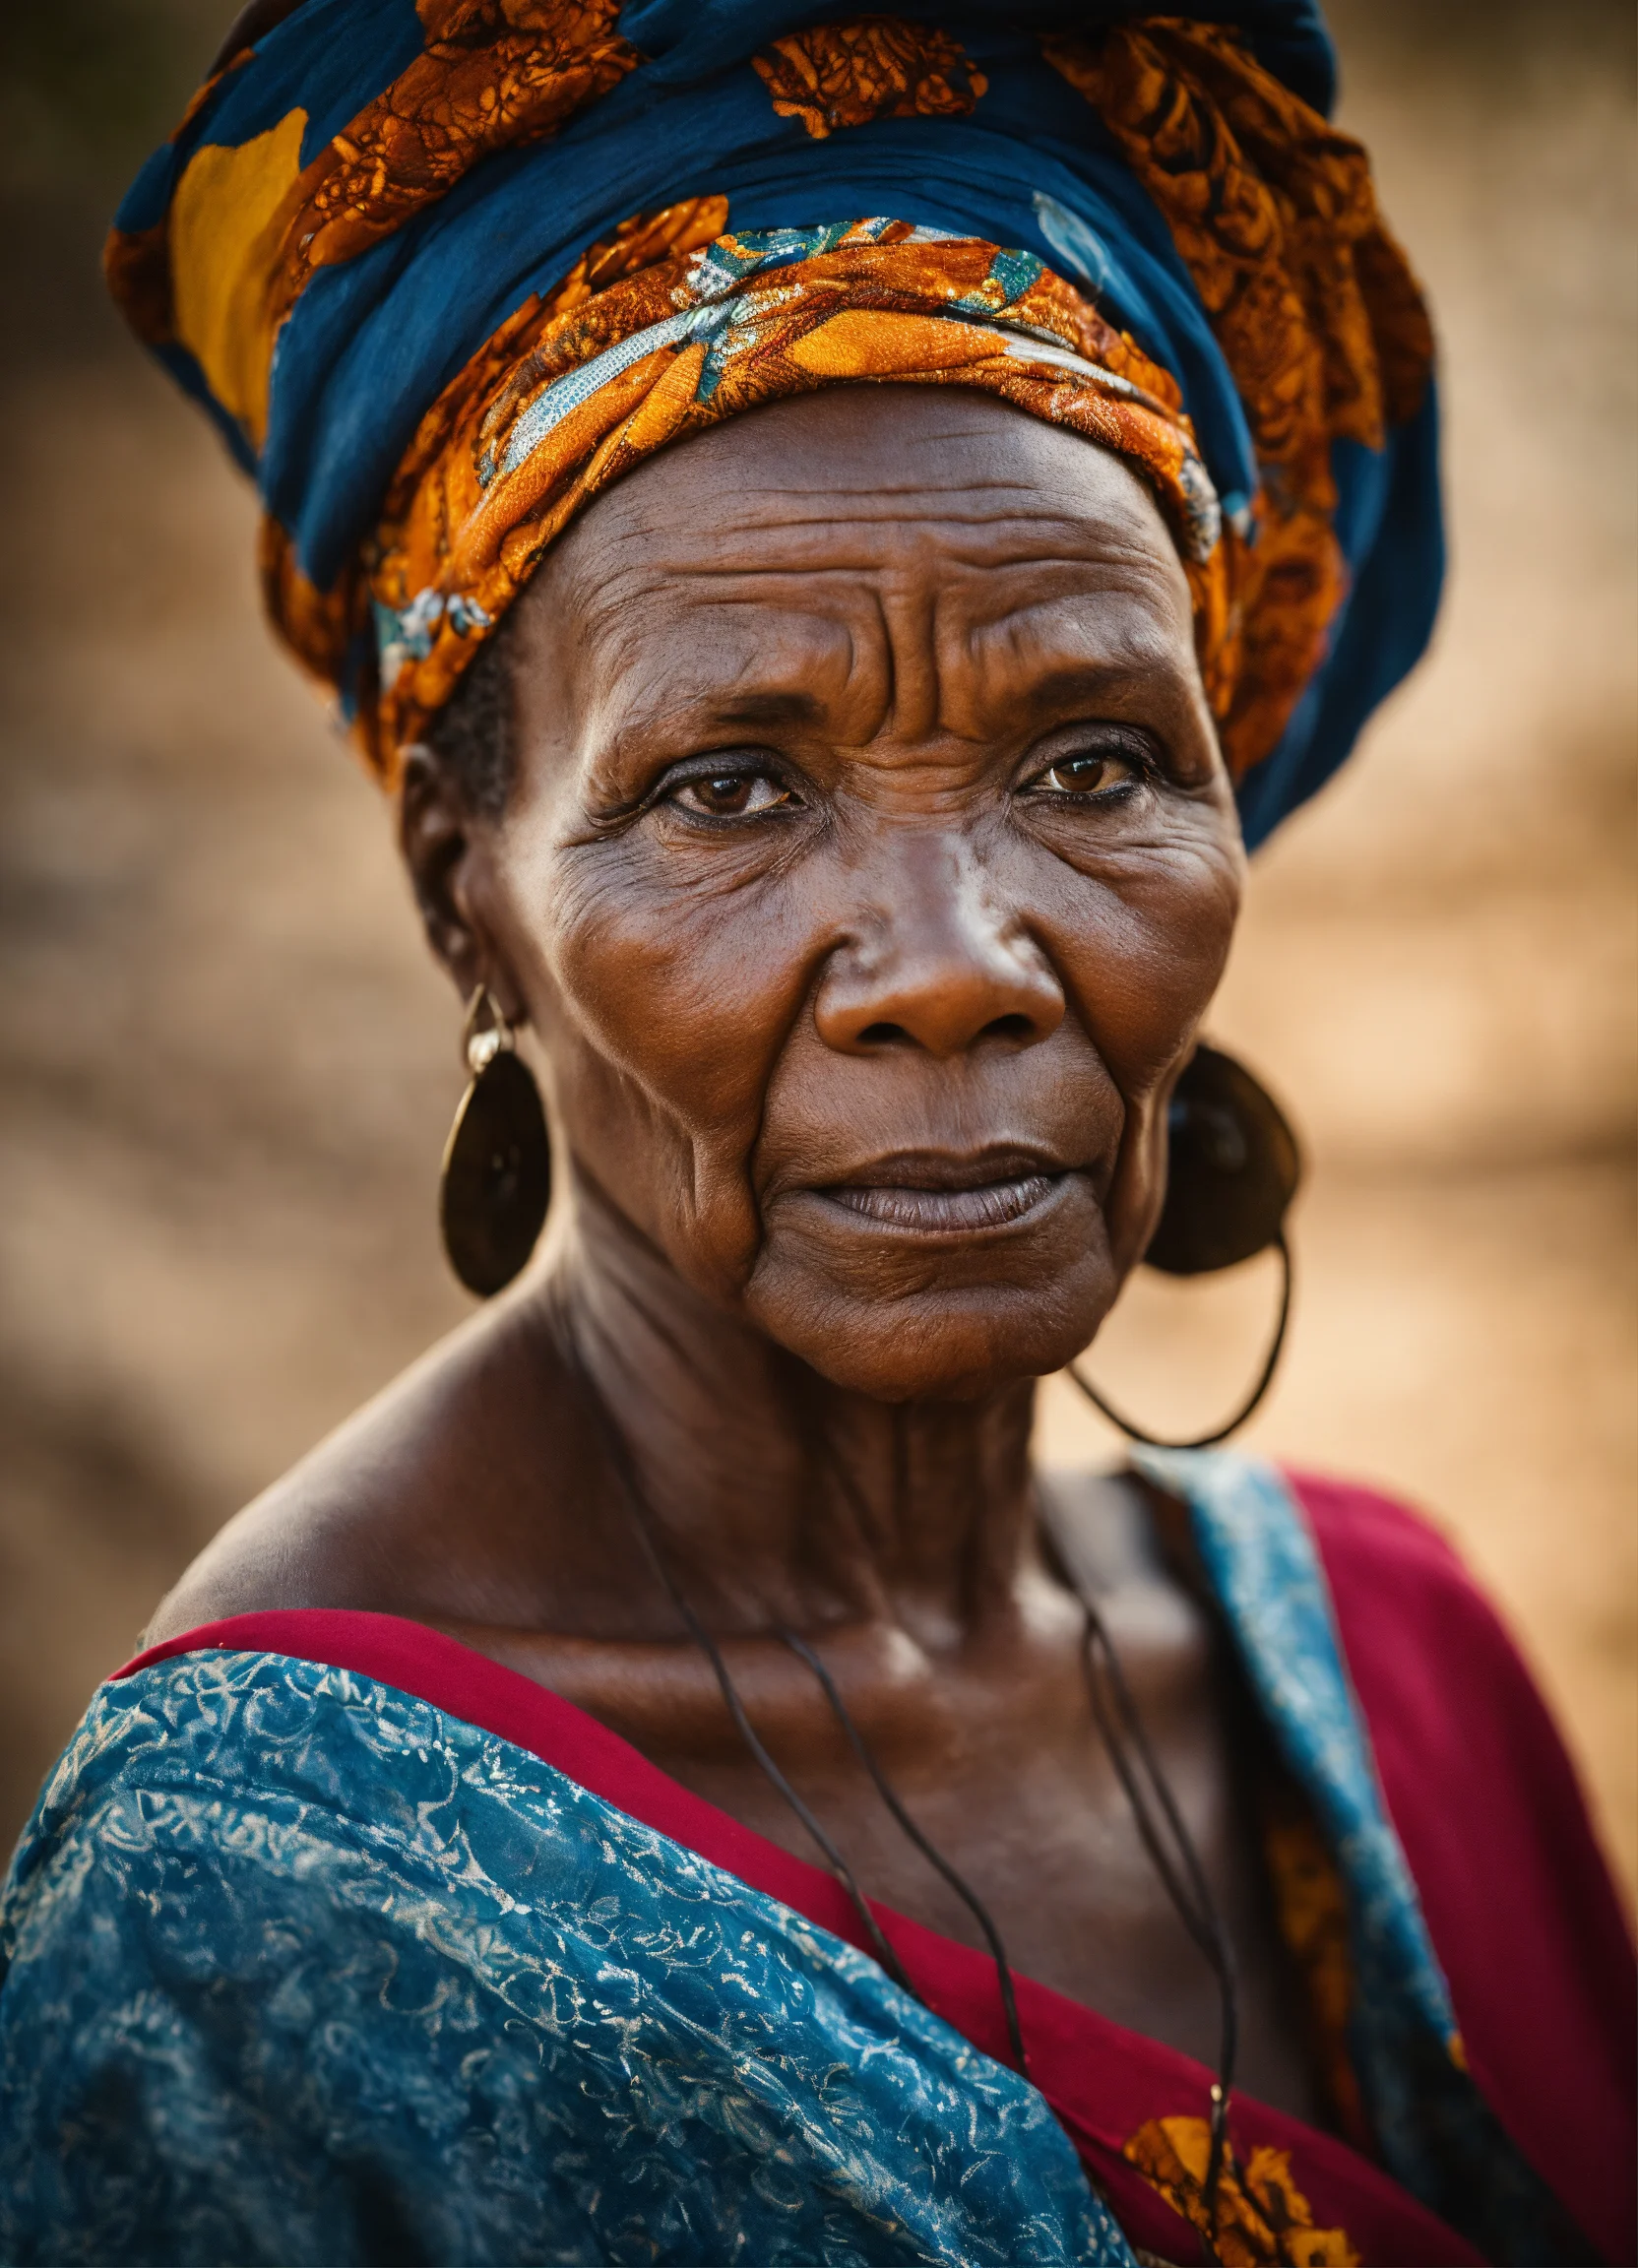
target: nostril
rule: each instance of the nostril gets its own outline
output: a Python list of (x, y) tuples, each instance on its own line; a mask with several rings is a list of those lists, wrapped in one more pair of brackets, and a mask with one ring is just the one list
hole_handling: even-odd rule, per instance
[(862, 1046), (876, 1047), (903, 1046), (911, 1043), (911, 1035), (901, 1026), (893, 1022), (880, 1021), (870, 1024), (857, 1035), (857, 1043)]
[(983, 1027), (979, 1037), (985, 1039), (997, 1039), (1013, 1043), (1027, 1043), (1036, 1037), (1036, 1028), (1031, 1019), (1022, 1014), (1014, 1013), (994, 1019)]

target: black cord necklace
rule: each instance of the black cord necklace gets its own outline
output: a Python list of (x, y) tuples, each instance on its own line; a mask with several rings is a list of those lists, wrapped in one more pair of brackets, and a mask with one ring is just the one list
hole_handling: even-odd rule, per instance
[(647, 1559), (690, 1635), (710, 1662), (731, 1719), (753, 1759), (802, 1824), (842, 1883), (861, 1919), (881, 1964), (900, 1988), (920, 1999), (859, 1887), (844, 1856), (769, 1753), (750, 1723), (719, 1646), (686, 1598), (661, 1544), (656, 1521), (625, 1442), (578, 1358), (576, 1363)]
[(1065, 1366), (1069, 1377), (1098, 1412), (1121, 1432), (1146, 1446), (1171, 1450), (1197, 1450), (1212, 1447), (1228, 1439), (1244, 1425), (1262, 1402), (1274, 1378), (1286, 1341), (1293, 1300), (1293, 1264), (1289, 1241), (1282, 1229), (1272, 1238), (1270, 1247), (1278, 1251), (1282, 1270), (1282, 1287), (1276, 1323), (1258, 1376), (1234, 1414), (1212, 1430), (1188, 1440), (1167, 1440), (1148, 1431), (1115, 1409), (1073, 1360)]
[(1220, 1997), (1220, 2044), (1217, 2078), (1211, 2092), (1210, 2147), (1204, 2196), (1208, 2221), (1215, 2238), (1221, 2182), (1227, 2157), (1228, 2108), (1238, 2048), (1237, 1974), (1230, 1940), (1191, 1838), (1152, 1747), (1109, 1632), (1093, 1598), (1077, 1582), (1075, 1586), (1085, 1617), (1083, 1656), (1094, 1715), (1139, 1829), (1145, 1848), (1183, 1925), (1217, 1978)]
[(833, 1712), (899, 1828), (965, 1903), (977, 1922), (993, 1956), (1014, 2063), (1021, 2074), (1028, 2078), (1029, 2064), (1018, 2013), (1012, 1973), (1001, 1935), (986, 1907), (954, 1866), (947, 1860), (910, 1815), (853, 1721), (823, 1660), (804, 1640), (782, 1626), (777, 1632), (783, 1642), (811, 1668)]
[[(1211, 2257), (1216, 2261), (1219, 2197), (1228, 2149), (1227, 2129), (1238, 2036), (1236, 1973), (1230, 1941), (1184, 1821), (1153, 1750), (1107, 1628), (1092, 1596), (1070, 1575), (1085, 1617), (1083, 1657), (1093, 1714), (1151, 1860), (1186, 1930), (1217, 1978), (1222, 2005), (1218, 2077), (1213, 2086), (1210, 2152), (1204, 2193)], [(857, 1912), (882, 1967), (902, 1990), (922, 2001), (840, 1849), (777, 1764), (752, 1727), (720, 1648), (686, 1598), (662, 1547), (659, 1525), (624, 1438), (574, 1349), (571, 1355), (646, 1557), (681, 1621), (710, 1664), (732, 1721), (749, 1754), (818, 1847)], [(899, 1828), (973, 1912), (992, 1954), (1015, 2065), (1027, 2079), (1029, 2068), (1011, 1968), (999, 1929), (979, 1897), (912, 1818), (854, 1722), (826, 1664), (806, 1640), (780, 1624), (777, 1637), (811, 1670), (840, 1727)]]

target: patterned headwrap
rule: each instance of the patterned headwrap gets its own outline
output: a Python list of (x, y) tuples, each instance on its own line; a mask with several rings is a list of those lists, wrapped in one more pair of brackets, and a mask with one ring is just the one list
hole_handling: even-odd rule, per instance
[(1429, 327), (1412, 276), (1377, 215), (1364, 152), (1328, 124), (1333, 57), (1312, 0), (1214, 1), (1187, 17), (1142, 16), (1115, 0), (956, 0), (838, 21), (782, 0), (304, 0), (215, 74), (126, 196), (106, 254), (109, 284), (136, 332), (212, 413), (262, 493), (264, 585), (274, 623), (304, 664), (333, 687), (368, 760), (389, 783), (559, 532), (590, 499), (660, 447), (755, 406), (827, 385), (875, 381), (976, 387), (1112, 449), (1151, 485), (1189, 576), (1203, 675), (1252, 842), (1328, 776), (1429, 636), (1442, 567)]

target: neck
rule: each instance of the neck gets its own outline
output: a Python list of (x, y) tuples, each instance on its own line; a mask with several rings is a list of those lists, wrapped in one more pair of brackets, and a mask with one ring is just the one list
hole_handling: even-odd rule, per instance
[(847, 1621), (892, 1618), (933, 1647), (956, 1646), (1012, 1609), (1033, 1535), (1029, 1457), (1034, 1381), (1018, 1381), (975, 1402), (884, 1404), (837, 1386), (681, 1280), (669, 1262), (593, 1192), (581, 1187), (542, 1285), (557, 1326), (622, 1443), (651, 1530), (697, 1612), (720, 1633), (765, 1631), (778, 1622), (808, 1631)]

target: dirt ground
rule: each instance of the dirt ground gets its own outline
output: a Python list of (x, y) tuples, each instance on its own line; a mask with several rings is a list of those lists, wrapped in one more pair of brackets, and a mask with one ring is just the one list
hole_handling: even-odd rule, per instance
[[(98, 300), (94, 258), (109, 188), (178, 108), (228, 0), (65, 0), (14, 16), (0, 63), (5, 325), (0, 792), (0, 1839), (8, 1843), (96, 1678), (129, 1652), (154, 1602), (216, 1525), (465, 1311), (435, 1244), (434, 1172), (459, 1082), (455, 1005), (423, 957), (380, 803), (260, 627), (251, 577), (252, 502), (203, 425), (124, 342)], [(1344, 119), (1372, 142), (1386, 207), (1429, 284), (1443, 342), (1454, 571), (1435, 656), (1372, 727), (1351, 771), (1264, 853), (1213, 1034), (1260, 1066), (1303, 1127), (1312, 1171), (1296, 1225), (1300, 1296), (1290, 1360), (1247, 1440), (1302, 1464), (1369, 1479), (1429, 1508), (1496, 1595), (1559, 1712), (1628, 1886), (1638, 1879), (1634, 1221), (1634, 500), (1631, 16), (1612, 0), (1562, 0), (1550, 11), (1488, 0), (1351, 0), (1335, 12), (1346, 71)], [(1140, 1280), (1090, 1359), (1102, 1379), (1153, 1424), (1191, 1424), (1224, 1407), (1252, 1365), (1272, 1288), (1257, 1264), (1209, 1289)], [(1046, 1458), (1107, 1453), (1112, 1440), (1058, 1380), (1042, 1392)]]

